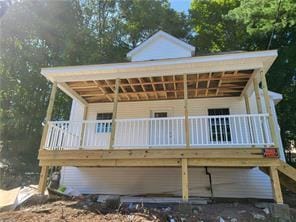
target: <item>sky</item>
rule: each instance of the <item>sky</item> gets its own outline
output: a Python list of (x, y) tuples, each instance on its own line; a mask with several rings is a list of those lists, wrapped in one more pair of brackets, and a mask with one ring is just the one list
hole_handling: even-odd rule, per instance
[(191, 0), (169, 0), (170, 4), (171, 2), (171, 7), (177, 11), (180, 12), (184, 11), (183, 12), (187, 13), (190, 6), (190, 4)]

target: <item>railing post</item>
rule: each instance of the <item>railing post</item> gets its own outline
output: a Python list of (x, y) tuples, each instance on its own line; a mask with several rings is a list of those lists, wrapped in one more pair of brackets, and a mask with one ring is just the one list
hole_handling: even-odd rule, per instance
[(120, 80), (121, 79), (117, 78), (115, 84), (115, 95), (113, 105), (112, 123), (111, 132), (110, 138), (109, 149), (113, 149), (113, 148), (115, 137), (116, 121), (115, 121), (117, 117), (117, 112), (118, 100), (119, 88), (120, 84)]
[(88, 105), (87, 107), (85, 104), (83, 114), (83, 119), (81, 123), (81, 129), (80, 138), (79, 149), (82, 149), (83, 147), (83, 142), (84, 138), (82, 137), (84, 137), (85, 125), (84, 120), (86, 120), (87, 113), (88, 109)]
[(184, 78), (184, 82), (183, 80), (184, 86), (184, 112), (185, 118), (184, 122), (185, 130), (186, 148), (190, 148), (190, 140), (189, 129), (189, 125), (188, 108), (188, 94), (187, 79), (187, 75), (185, 74), (183, 78)]
[[(43, 130), (39, 149), (43, 149), (45, 144), (46, 139), (48, 130), (48, 121), (50, 121), (52, 116), (53, 109), (54, 103), (55, 98), (57, 89), (57, 82), (53, 82), (51, 93), (48, 106), (44, 123), (45, 124)], [(44, 194), (46, 186), (46, 182), (48, 173), (48, 166), (42, 166), (41, 169), (40, 177), (39, 182), (39, 189), (40, 193)]]
[[(266, 108), (267, 111), (269, 115), (268, 119), (271, 133), (271, 136), (273, 140), (274, 144), (276, 148), (279, 149), (279, 147), (278, 139), (276, 133), (276, 126), (273, 117), (273, 115), (270, 103), (270, 99), (268, 93), (268, 89), (265, 75), (264, 74), (262, 70), (260, 73), (262, 83), (262, 87), (264, 96), (264, 100)], [(279, 150), (278, 151), (278, 155), (280, 155), (280, 154)]]

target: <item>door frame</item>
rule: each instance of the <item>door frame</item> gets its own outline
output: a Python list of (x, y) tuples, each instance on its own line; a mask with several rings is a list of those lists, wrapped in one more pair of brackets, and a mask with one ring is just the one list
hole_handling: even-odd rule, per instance
[[(150, 109), (150, 118), (155, 118), (154, 115), (155, 113), (160, 112), (165, 112), (167, 113), (167, 117), (166, 118), (172, 117), (173, 115), (173, 109), (168, 107), (169, 108), (156, 108)], [(155, 134), (150, 132), (152, 132), (151, 127), (152, 129), (152, 125), (150, 125), (149, 128), (149, 140), (151, 144), (153, 142), (151, 142), (154, 135)], [(149, 148), (153, 148), (155, 146), (149, 146)]]

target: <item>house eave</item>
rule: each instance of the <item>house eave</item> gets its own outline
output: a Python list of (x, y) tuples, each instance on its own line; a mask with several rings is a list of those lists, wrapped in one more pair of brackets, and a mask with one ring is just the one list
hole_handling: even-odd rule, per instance
[(202, 56), (186, 58), (170, 59), (157, 60), (153, 61), (129, 62), (123, 63), (103, 64), (93, 65), (71, 66), (62, 67), (44, 68), (41, 69), (41, 74), (51, 81), (63, 82), (68, 81), (77, 81), (77, 79), (90, 80), (94, 80), (119, 78), (123, 75), (135, 76), (139, 75), (142, 76), (168, 75), (177, 74), (202, 73), (206, 71), (220, 71), (228, 68), (230, 70), (235, 68), (236, 66), (240, 68), (262, 68), (265, 74), (277, 57), (277, 50), (269, 50), (267, 51), (246, 52), (221, 55)]

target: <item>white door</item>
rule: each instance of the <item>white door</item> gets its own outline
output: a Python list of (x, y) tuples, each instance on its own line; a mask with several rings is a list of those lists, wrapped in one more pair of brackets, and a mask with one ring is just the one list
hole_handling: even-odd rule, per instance
[(170, 144), (171, 144), (172, 131), (172, 127), (170, 123), (167, 118), (168, 116), (169, 118), (169, 112), (167, 111), (151, 111), (151, 117), (153, 118), (150, 123), (150, 131), (149, 129), (150, 135), (149, 133), (150, 142), (149, 142), (151, 147), (157, 147), (166, 146)]

